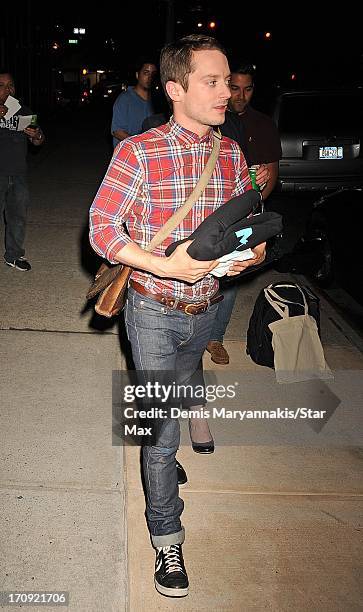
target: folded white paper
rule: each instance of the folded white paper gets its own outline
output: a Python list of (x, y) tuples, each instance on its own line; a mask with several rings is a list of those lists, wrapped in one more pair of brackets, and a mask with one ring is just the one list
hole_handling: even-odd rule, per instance
[(9, 119), (19, 110), (20, 110), (21, 106), (18, 100), (15, 98), (9, 95), (5, 101), (4, 104), (8, 109), (7, 113), (4, 116), (5, 119)]
[(18, 117), (19, 119), (17, 129), (17, 131), (23, 131), (25, 128), (30, 126), (32, 119), (32, 115), (26, 116), (19, 115)]
[(253, 258), (255, 256), (252, 250), (248, 248), (242, 251), (236, 250), (224, 256), (219, 259), (219, 265), (213, 270), (212, 270), (211, 274), (217, 277), (221, 277), (225, 275), (229, 270), (234, 261), (244, 261)]

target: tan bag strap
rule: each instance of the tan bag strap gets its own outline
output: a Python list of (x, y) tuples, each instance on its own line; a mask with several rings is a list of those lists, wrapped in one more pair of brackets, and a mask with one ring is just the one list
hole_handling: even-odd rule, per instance
[(222, 136), (222, 135), (218, 128), (218, 132), (213, 133), (214, 138), (213, 149), (200, 178), (189, 197), (185, 202), (168, 220), (165, 224), (155, 235), (149, 244), (145, 248), (146, 251), (151, 252), (165, 240), (169, 235), (181, 222), (185, 217), (199, 197), (200, 197), (208, 183), (216, 164), (218, 158)]
[(293, 287), (297, 288), (300, 292), (302, 296), (303, 300), (303, 305), (298, 302), (294, 302), (281, 297), (274, 290), (272, 284), (264, 289), (265, 298), (278, 314), (283, 318), (289, 318), (289, 311), (288, 304), (295, 304), (299, 305), (304, 308), (304, 315), (308, 314), (308, 308), (305, 296), (302, 290), (298, 285), (286, 284), (280, 284), (274, 287), (279, 287), (286, 288)]

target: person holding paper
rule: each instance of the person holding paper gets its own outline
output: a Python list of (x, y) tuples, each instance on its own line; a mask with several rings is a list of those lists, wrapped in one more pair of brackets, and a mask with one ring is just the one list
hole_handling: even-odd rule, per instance
[(7, 71), (0, 70), (0, 214), (5, 213), (5, 251), (4, 258), (7, 265), (21, 271), (31, 271), (31, 264), (24, 258), (25, 253), (24, 246), (27, 210), (29, 203), (29, 194), (27, 178), (27, 143), (28, 139), (34, 146), (40, 146), (45, 140), (42, 130), (37, 126), (31, 127), (32, 113), (28, 108), (20, 104), (15, 97), (15, 87), (12, 75)]

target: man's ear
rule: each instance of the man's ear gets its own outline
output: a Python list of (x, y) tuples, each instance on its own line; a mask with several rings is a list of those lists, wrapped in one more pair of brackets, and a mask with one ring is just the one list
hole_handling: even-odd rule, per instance
[(168, 81), (165, 86), (167, 92), (172, 101), (176, 102), (181, 100), (182, 95), (184, 92), (182, 85), (176, 82), (172, 81)]
[(136, 78), (137, 82), (139, 78), (139, 72), (136, 72), (135, 74)]

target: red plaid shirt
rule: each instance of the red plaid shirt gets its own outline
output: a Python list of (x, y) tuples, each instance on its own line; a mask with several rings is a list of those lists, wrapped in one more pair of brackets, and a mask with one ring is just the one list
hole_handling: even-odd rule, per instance
[[(133, 241), (144, 249), (155, 234), (185, 201), (200, 178), (213, 146), (213, 129), (201, 138), (178, 124), (171, 118), (167, 124), (122, 141), (116, 148), (111, 162), (90, 210), (90, 240), (95, 251), (113, 263), (117, 263), (116, 256), (126, 244)], [(206, 188), (182, 222), (162, 244), (152, 254), (162, 257), (167, 246), (174, 241), (188, 237), (206, 217), (231, 198), (251, 188), (246, 161), (237, 143), (223, 136), (216, 166)], [(218, 290), (218, 281), (210, 274), (194, 284), (190, 284), (171, 279), (162, 279), (144, 271), (134, 270), (132, 278), (153, 293), (161, 293), (181, 299), (198, 302), (209, 298)], [(123, 230), (125, 222), (129, 235)]]

